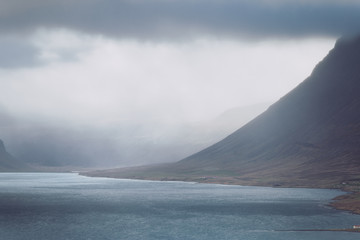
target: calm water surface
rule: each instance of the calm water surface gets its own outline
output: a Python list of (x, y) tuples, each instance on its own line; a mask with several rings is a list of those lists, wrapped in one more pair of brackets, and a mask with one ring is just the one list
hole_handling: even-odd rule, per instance
[(194, 239), (199, 240), (301, 240), (345, 240), (360, 239), (360, 234), (341, 232), (305, 232), (291, 231), (298, 229), (314, 229), (347, 228), (360, 223), (360, 216), (334, 210), (325, 206), (329, 201), (341, 192), (334, 190), (296, 189), (232, 186), (175, 182), (157, 182), (83, 177), (75, 174), (33, 173), (1, 173), (0, 178), (0, 239), (9, 240), (17, 239), (52, 240), (104, 240), (108, 239), (133, 240), (177, 239), (182, 240)]

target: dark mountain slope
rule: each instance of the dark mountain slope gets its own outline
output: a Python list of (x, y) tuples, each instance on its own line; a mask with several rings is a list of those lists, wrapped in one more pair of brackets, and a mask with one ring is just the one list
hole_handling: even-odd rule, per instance
[(310, 186), (314, 184), (327, 186), (351, 179), (360, 178), (360, 37), (351, 39), (341, 39), (336, 43), (335, 47), (322, 62), (318, 64), (309, 78), (252, 121), (223, 140), (203, 150), (176, 163), (153, 167), (147, 167), (139, 169), (115, 170), (108, 172), (99, 172), (94, 174), (119, 177), (133, 177), (158, 179), (162, 177), (180, 180), (202, 179), (206, 181), (255, 184), (264, 184)]
[(0, 172), (8, 172), (25, 171), (29, 171), (32, 169), (24, 163), (16, 159), (9, 154), (6, 150), (4, 144), (2, 140), (0, 140)]

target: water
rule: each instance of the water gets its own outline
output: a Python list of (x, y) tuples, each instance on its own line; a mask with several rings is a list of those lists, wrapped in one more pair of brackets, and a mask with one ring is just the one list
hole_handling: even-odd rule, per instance
[(360, 233), (336, 232), (310, 232), (292, 231), (299, 229), (315, 229), (348, 228), (355, 224), (360, 224), (360, 216), (332, 209), (326, 206), (330, 199), (342, 193), (335, 190), (296, 189), (232, 186), (175, 182), (161, 182), (91, 178), (71, 174), (37, 173), (0, 173), (0, 240), (11, 240), (50, 240), (107, 240), (158, 240), (162, 239), (197, 240), (305, 240), (345, 240), (359, 239)]

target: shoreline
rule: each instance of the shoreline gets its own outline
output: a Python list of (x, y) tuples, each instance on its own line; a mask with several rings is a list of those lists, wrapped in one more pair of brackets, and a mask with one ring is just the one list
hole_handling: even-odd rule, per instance
[[(238, 178), (226, 177), (218, 178), (220, 177), (202, 177), (198, 178), (186, 177), (185, 178), (179, 177), (178, 178), (174, 177), (173, 178), (167, 177), (163, 178), (151, 177), (147, 178), (141, 177), (123, 177), (115, 176), (112, 174), (97, 174), (85, 172), (80, 172), (79, 175), (91, 177), (102, 177), (120, 179), (146, 180), (161, 181), (172, 181), (191, 182), (207, 184), (237, 185), (248, 186), (260, 186), (264, 187), (285, 188), (302, 188), (325, 189), (334, 189), (339, 190), (345, 193), (337, 196), (330, 201), (327, 206), (331, 207), (337, 210), (344, 211), (354, 214), (360, 215), (360, 182), (351, 182), (351, 181), (344, 183), (334, 185), (322, 184), (316, 184), (312, 183), (311, 185), (305, 183), (301, 184), (296, 181), (279, 184), (280, 183), (265, 182), (261, 182), (254, 180), (246, 180)], [(296, 182), (296, 184), (292, 183)]]
[[(335, 209), (349, 212), (353, 214), (355, 214), (360, 215), (360, 192), (349, 192), (342, 195), (335, 197), (329, 205), (331, 207)], [(341, 189), (339, 189), (343, 191), (345, 190)]]

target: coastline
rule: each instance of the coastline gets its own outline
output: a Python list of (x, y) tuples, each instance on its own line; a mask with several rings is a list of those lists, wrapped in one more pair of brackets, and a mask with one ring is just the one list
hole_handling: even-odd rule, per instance
[(338, 210), (346, 211), (351, 213), (360, 215), (360, 192), (349, 192), (345, 194), (335, 197), (329, 205), (330, 206)]
[(308, 182), (290, 181), (275, 182), (269, 181), (261, 181), (253, 179), (243, 179), (235, 177), (165, 177), (126, 177), (116, 176), (115, 174), (102, 172), (99, 175), (99, 172), (79, 172), (80, 175), (91, 177), (103, 177), (121, 179), (147, 180), (162, 181), (173, 181), (192, 182), (210, 184), (235, 185), (250, 186), (257, 186), (281, 188), (302, 188), (325, 189), (334, 189), (343, 191), (344, 193), (332, 199), (328, 205), (334, 209), (348, 212), (360, 215), (360, 181), (354, 181), (342, 182), (341, 184), (317, 183), (319, 184), (313, 183), (309, 184)]

